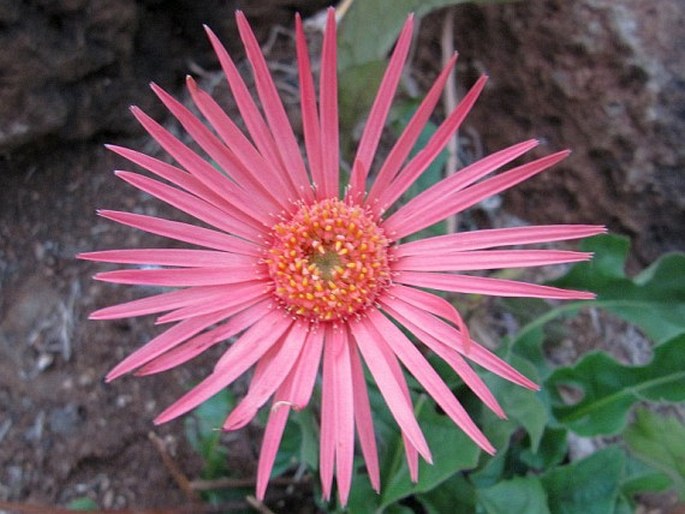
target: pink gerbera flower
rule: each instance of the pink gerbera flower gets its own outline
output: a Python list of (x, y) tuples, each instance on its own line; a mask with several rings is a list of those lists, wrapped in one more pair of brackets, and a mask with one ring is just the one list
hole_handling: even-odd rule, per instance
[(464, 293), (561, 299), (589, 299), (593, 294), (461, 273), (465, 271), (576, 262), (590, 258), (586, 252), (540, 250), (492, 250), (496, 247), (580, 238), (603, 232), (603, 227), (583, 225), (548, 225), (456, 233), (403, 243), (402, 239), (535, 175), (567, 157), (566, 150), (515, 167), (492, 178), (483, 179), (538, 145), (536, 140), (519, 143), (475, 162), (393, 210), (397, 201), (443, 149), (477, 99), (487, 78), (481, 77), (415, 158), (407, 158), (436, 104), (456, 57), (446, 66), (367, 188), (367, 179), (411, 43), (412, 17), (403, 27), (361, 137), (345, 192), (340, 196), (335, 16), (329, 9), (323, 45), (318, 106), (301, 20), (296, 17), (296, 37), (306, 164), (257, 41), (241, 11), (237, 13), (237, 23), (254, 76), (261, 112), (215, 33), (207, 30), (247, 129), (247, 137), (212, 98), (188, 78), (189, 93), (208, 126), (155, 84), (151, 87), (206, 155), (198, 155), (135, 106), (131, 111), (147, 131), (177, 161), (177, 167), (128, 148), (108, 147), (164, 181), (127, 171), (115, 172), (121, 179), (201, 221), (201, 226), (139, 214), (107, 210), (98, 213), (116, 222), (197, 246), (202, 249), (131, 249), (81, 253), (81, 259), (162, 267), (108, 271), (94, 277), (112, 283), (165, 286), (177, 289), (93, 312), (91, 319), (109, 319), (158, 313), (158, 322), (174, 324), (119, 364), (107, 376), (108, 381), (132, 371), (142, 376), (167, 370), (186, 362), (212, 346), (235, 337), (209, 376), (159, 415), (155, 421), (162, 424), (191, 410), (255, 367), (248, 392), (222, 425), (227, 431), (246, 426), (264, 404), (272, 399), (258, 466), (257, 496), (263, 498), (289, 411), (307, 406), (321, 366), (320, 469), (324, 497), (329, 498), (335, 473), (340, 503), (347, 502), (352, 474), (355, 430), (374, 490), (380, 488), (376, 443), (364, 372), (367, 367), (402, 432), (411, 478), (417, 479), (419, 454), (430, 463), (432, 455), (415, 417), (402, 367), (412, 374), (450, 418), (486, 452), (495, 453), (493, 447), (415, 345), (397, 326), (402, 325), (430, 350), (445, 360), (490, 409), (504, 418), (502, 408), (465, 358), (520, 386), (535, 389), (535, 384), (470, 338), (461, 317), (448, 301), (424, 289)]

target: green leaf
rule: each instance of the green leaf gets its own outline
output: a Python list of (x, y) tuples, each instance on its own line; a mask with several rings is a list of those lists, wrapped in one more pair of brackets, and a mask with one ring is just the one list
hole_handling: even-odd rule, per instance
[(639, 493), (650, 492), (661, 492), (669, 489), (672, 485), (672, 481), (668, 476), (645, 463), (632, 454), (626, 454), (626, 464), (621, 482), (621, 490), (623, 495), (629, 499), (633, 496)]
[[(403, 24), (409, 14), (413, 12), (416, 17), (420, 17), (436, 9), (450, 5), (464, 3), (469, 0), (358, 0), (353, 2), (341, 20), (338, 36), (338, 69), (342, 70), (360, 63), (384, 59), (392, 47)], [(475, 3), (488, 3), (482, 0)]]
[(657, 469), (662, 471), (670, 477), (681, 500), (685, 500), (685, 426), (675, 418), (664, 417), (645, 409), (637, 410), (636, 421), (626, 429), (623, 435), (630, 450), (640, 459)]
[(423, 507), (427, 514), (443, 514), (451, 512), (462, 514), (470, 514), (475, 512), (475, 504), (476, 500), (474, 488), (464, 476), (463, 474), (457, 473), (441, 484), (429, 492), (416, 495), (415, 498)]
[(478, 460), (479, 450), (467, 435), (458, 428), (454, 424), (446, 415), (442, 415), (437, 412), (433, 401), (425, 400), (417, 405), (418, 413), (417, 417), (433, 455), (433, 464), (429, 465), (420, 460), (419, 469), (419, 479), (417, 483), (412, 483), (404, 459), (393, 458), (393, 465), (387, 475), (382, 493), (381, 507), (386, 507), (409, 495), (429, 491), (446, 480), (457, 471), (474, 468)]
[(217, 478), (226, 472), (226, 450), (220, 446), (221, 428), (226, 416), (235, 405), (235, 397), (229, 389), (225, 389), (202, 404), (194, 410), (192, 416), (185, 418), (185, 433), (190, 444), (203, 458), (205, 466), (203, 473), (204, 479)]
[(479, 502), (488, 514), (551, 514), (547, 504), (547, 496), (538, 477), (516, 477), (510, 480), (502, 481), (492, 487), (481, 489), (477, 491)]
[(632, 279), (625, 275), (624, 269), (629, 247), (628, 239), (613, 235), (602, 235), (585, 240), (581, 246), (583, 250), (596, 253), (592, 261), (576, 264), (567, 275), (554, 282), (556, 286), (591, 290), (598, 294), (597, 300), (585, 303), (588, 306), (602, 307), (637, 325), (651, 338), (657, 343), (668, 340), (685, 331), (685, 254), (679, 253), (666, 254)]
[(609, 447), (594, 454), (587, 458), (569, 465), (560, 467), (548, 472), (540, 478), (547, 495), (551, 514), (613, 514), (618, 497), (620, 479), (624, 465), (625, 458), (621, 450), (615, 447)]
[(88, 497), (82, 497), (71, 500), (67, 505), (67, 508), (71, 510), (78, 511), (90, 511), (97, 510), (98, 506), (95, 501)]
[[(641, 400), (677, 402), (685, 400), (685, 334), (675, 338), (655, 348), (653, 360), (645, 366), (623, 366), (604, 353), (596, 352), (587, 355), (573, 367), (560, 368), (553, 373), (545, 384), (552, 397), (554, 414), (557, 420), (578, 434), (585, 436), (619, 433), (625, 425), (628, 411), (635, 402)], [(559, 392), (561, 386), (566, 386), (579, 391), (583, 396), (580, 401), (572, 405), (566, 405)]]
[(568, 451), (567, 429), (561, 428), (556, 428), (547, 426), (545, 430), (536, 451), (531, 448), (524, 448), (519, 455), (519, 459), (530, 468), (534, 470), (544, 470), (559, 464), (565, 457)]

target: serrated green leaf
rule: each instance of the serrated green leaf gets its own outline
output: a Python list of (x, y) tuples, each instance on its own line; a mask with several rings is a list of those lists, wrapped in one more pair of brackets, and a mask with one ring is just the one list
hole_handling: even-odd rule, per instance
[[(677, 402), (685, 400), (685, 333), (656, 347), (652, 361), (644, 366), (623, 366), (604, 353), (596, 352), (587, 355), (573, 367), (560, 368), (551, 375), (545, 385), (552, 397), (554, 415), (559, 422), (580, 435), (587, 436), (619, 433), (625, 425), (628, 411), (635, 402), (641, 400)], [(560, 386), (568, 386), (579, 390), (583, 395), (582, 399), (574, 405), (568, 405), (563, 401), (559, 391)]]
[(635, 422), (628, 427), (623, 435), (630, 450), (639, 458), (653, 467), (667, 474), (671, 479), (680, 498), (685, 500), (685, 426), (675, 418), (664, 417), (642, 408), (637, 413)]
[(388, 506), (409, 495), (428, 491), (434, 488), (458, 471), (474, 468), (478, 460), (479, 450), (470, 438), (462, 431), (446, 416), (438, 413), (432, 401), (426, 400), (418, 407), (417, 417), (433, 455), (433, 464), (429, 465), (420, 460), (418, 483), (413, 484), (410, 480), (408, 470), (402, 458), (387, 475), (382, 493), (381, 508)]
[(609, 447), (575, 463), (557, 468), (548, 472), (541, 477), (542, 484), (547, 494), (549, 507), (551, 514), (613, 514), (618, 497), (620, 480), (624, 465), (624, 454), (617, 447)]
[(628, 239), (613, 235), (601, 235), (585, 240), (581, 246), (583, 250), (596, 253), (592, 261), (577, 264), (562, 278), (554, 282), (556, 286), (591, 290), (597, 293), (597, 300), (585, 305), (605, 308), (628, 321), (637, 325), (652, 339), (657, 343), (670, 339), (685, 331), (685, 254), (679, 253), (666, 254), (632, 279), (625, 275), (624, 269), (629, 247)]
[(491, 487), (477, 490), (478, 499), (480, 504), (488, 514), (550, 514), (546, 494), (538, 477), (528, 476), (530, 477), (516, 477), (510, 480), (502, 481)]

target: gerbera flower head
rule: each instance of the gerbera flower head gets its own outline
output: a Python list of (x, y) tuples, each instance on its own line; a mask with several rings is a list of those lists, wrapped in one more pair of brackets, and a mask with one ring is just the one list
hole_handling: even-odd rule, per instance
[(198, 220), (196, 224), (119, 211), (99, 210), (101, 217), (188, 244), (193, 248), (107, 250), (80, 254), (81, 259), (147, 266), (99, 273), (94, 278), (113, 283), (164, 286), (174, 289), (93, 312), (92, 319), (110, 319), (151, 314), (171, 326), (118, 364), (107, 376), (108, 381), (135, 370), (138, 375), (154, 374), (181, 365), (214, 345), (234, 338), (208, 376), (155, 419), (160, 424), (188, 412), (253, 368), (249, 390), (222, 426), (228, 431), (247, 425), (264, 404), (272, 400), (258, 465), (257, 496), (263, 498), (289, 411), (306, 407), (320, 375), (320, 472), (324, 497), (329, 498), (335, 474), (341, 503), (347, 502), (352, 474), (355, 433), (374, 489), (380, 489), (379, 466), (365, 374), (367, 368), (401, 430), (411, 477), (417, 480), (419, 455), (431, 462), (431, 452), (412, 411), (412, 402), (402, 368), (410, 372), (449, 417), (487, 453), (495, 450), (401, 326), (447, 363), (491, 410), (503, 417), (503, 411), (467, 359), (520, 386), (535, 389), (536, 385), (471, 338), (458, 312), (447, 300), (425, 289), (461, 293), (565, 299), (591, 299), (589, 293), (461, 273), (467, 271), (582, 261), (590, 258), (586, 252), (492, 248), (573, 239), (601, 233), (604, 227), (581, 225), (549, 225), (461, 232), (407, 242), (403, 239), (549, 168), (567, 156), (566, 150), (512, 168), (493, 177), (484, 178), (537, 146), (536, 140), (519, 143), (472, 163), (396, 208), (397, 201), (443, 149), (473, 105), (487, 79), (480, 78), (417, 156), (408, 157), (436, 104), (456, 58), (451, 59), (382, 163), (373, 161), (409, 49), (413, 23), (411, 15), (403, 27), (369, 115), (342, 195), (338, 134), (335, 14), (330, 8), (325, 29), (317, 97), (301, 20), (296, 17), (296, 41), (304, 141), (303, 156), (257, 41), (241, 11), (237, 13), (237, 23), (253, 73), (261, 108), (257, 106), (235, 65), (215, 34), (207, 30), (247, 129), (245, 134), (211, 97), (188, 78), (189, 95), (205, 122), (155, 84), (151, 87), (204, 153), (194, 151), (136, 107), (132, 114), (176, 162), (175, 166), (129, 148), (108, 147), (157, 177), (126, 171), (115, 172), (121, 179)]

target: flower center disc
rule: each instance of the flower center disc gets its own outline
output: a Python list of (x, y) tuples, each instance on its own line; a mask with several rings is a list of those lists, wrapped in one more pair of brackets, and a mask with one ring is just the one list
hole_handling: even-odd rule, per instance
[(318, 321), (329, 321), (343, 319), (360, 311), (371, 305), (380, 292), (390, 284), (390, 273), (388, 259), (389, 240), (362, 207), (348, 205), (337, 199), (326, 199), (302, 208), (288, 221), (275, 225), (272, 234), (272, 245), (265, 261), (275, 285), (275, 294), (279, 301), (290, 313)]

